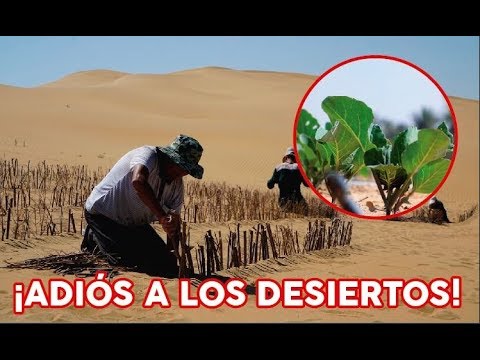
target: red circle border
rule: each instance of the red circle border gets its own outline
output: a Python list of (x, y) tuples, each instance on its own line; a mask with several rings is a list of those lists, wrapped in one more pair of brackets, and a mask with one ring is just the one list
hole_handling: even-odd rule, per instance
[(434, 196), (440, 189), (448, 178), (454, 164), (456, 158), (458, 147), (458, 128), (456, 116), (450, 100), (444, 90), (434, 78), (424, 70), (418, 66), (404, 59), (387, 55), (373, 54), (355, 57), (345, 60), (335, 65), (319, 76), (309, 88), (302, 99), (296, 113), (293, 129), (293, 140), (295, 156), (299, 159), (297, 148), (297, 125), (303, 105), (313, 88), (324, 78), (329, 74), (338, 68), (352, 62), (369, 59), (383, 59), (396, 61), (402, 63), (411, 67), (418, 71), (428, 78), (437, 88), (440, 91), (448, 105), (452, 119), (454, 128), (454, 147), (450, 164), (446, 174), (438, 186), (422, 201), (409, 209), (392, 215), (374, 216), (370, 216), (352, 213), (328, 201), (315, 187), (311, 182), (306, 174), (300, 161), (298, 161), (300, 172), (312, 191), (325, 203), (341, 213), (362, 219), (375, 220), (386, 220), (400, 217), (417, 209), (422, 206)]

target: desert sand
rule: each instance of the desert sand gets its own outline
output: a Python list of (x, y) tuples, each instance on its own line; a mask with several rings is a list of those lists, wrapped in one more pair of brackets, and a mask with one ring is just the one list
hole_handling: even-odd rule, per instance
[[(21, 88), (0, 85), (0, 159), (18, 158), (20, 162), (45, 160), (50, 163), (82, 164), (107, 169), (125, 152), (139, 145), (168, 145), (178, 133), (183, 133), (196, 137), (206, 149), (200, 163), (205, 167), (205, 181), (224, 181), (229, 184), (264, 190), (275, 165), (280, 162), (285, 149), (291, 145), (293, 125), (299, 102), (316, 77), (301, 74), (233, 70), (211, 67), (162, 75), (150, 74), (129, 74), (104, 70), (80, 72), (37, 88)], [(277, 307), (270, 309), (257, 309), (253, 298), (241, 309), (222, 307), (215, 309), (181, 309), (176, 305), (177, 281), (173, 279), (164, 280), (172, 301), (172, 308), (146, 310), (141, 307), (141, 300), (150, 280), (148, 275), (133, 273), (123, 274), (135, 282), (136, 303), (127, 309), (108, 307), (102, 310), (69, 308), (54, 310), (31, 308), (19, 317), (12, 313), (12, 287), (14, 282), (40, 278), (46, 280), (55, 275), (49, 271), (0, 269), (0, 322), (324, 322), (330, 323), (377, 322), (398, 323), (479, 322), (479, 222), (478, 211), (469, 219), (459, 222), (459, 217), (478, 203), (479, 165), (479, 101), (452, 97), (451, 101), (457, 117), (459, 142), (457, 157), (450, 176), (437, 195), (444, 202), (453, 223), (448, 225), (355, 219), (351, 246), (298, 255), (277, 261), (267, 260), (265, 264), (250, 265), (245, 269), (224, 271), (224, 275), (241, 277), (251, 284), (259, 277), (268, 277), (279, 280), (286, 278), (345, 278), (350, 277), (381, 278), (394, 277), (430, 279), (457, 275), (462, 277), (462, 308), (428, 308), (412, 309), (402, 305), (395, 309), (284, 309)], [(0, 267), (6, 261), (13, 262), (60, 252), (78, 251), (81, 239), (79, 235), (63, 235), (0, 242)], [(223, 223), (191, 224), (191, 241), (200, 241), (208, 229), (227, 231), (229, 224)], [(304, 233), (309, 219), (290, 219), (271, 223), (287, 223)]]

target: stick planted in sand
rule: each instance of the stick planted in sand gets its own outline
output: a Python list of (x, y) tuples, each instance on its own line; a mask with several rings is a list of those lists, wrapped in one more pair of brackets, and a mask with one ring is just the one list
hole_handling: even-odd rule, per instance
[(211, 247), (211, 243), (209, 239), (209, 236), (208, 231), (207, 234), (205, 236), (205, 243), (207, 256), (206, 257), (206, 275), (209, 276), (210, 276), (212, 272), (211, 271), (212, 264), (211, 263), (211, 254), (212, 250)]
[(270, 245), (272, 249), (272, 254), (274, 258), (277, 258), (278, 256), (275, 244), (275, 241), (272, 232), (271, 227), (269, 223), (266, 223), (266, 227), (270, 243)]
[(247, 264), (247, 232), (245, 231), (243, 231), (243, 254), (244, 252), (243, 260), (243, 264), (245, 268)]
[(221, 231), (218, 232), (219, 235), (218, 240), (218, 244), (220, 259), (220, 266), (221, 264), (220, 270), (223, 270), (224, 266), (223, 257), (223, 243), (222, 238)]
[(206, 274), (205, 265), (205, 259), (204, 250), (204, 246), (200, 245), (199, 244), (199, 248), (197, 250), (198, 257), (197, 259), (199, 266), (199, 272), (201, 275), (205, 275)]
[(239, 262), (238, 266), (240, 266), (242, 262), (241, 255), (240, 234), (240, 225), (241, 224), (237, 223), (237, 230), (236, 234), (237, 244), (237, 253)]
[[(7, 216), (6, 233), (6, 239), (9, 239), (10, 224), (11, 218), (11, 206), (9, 206), (7, 209)], [(12, 204), (12, 201), (10, 201), (10, 205)]]

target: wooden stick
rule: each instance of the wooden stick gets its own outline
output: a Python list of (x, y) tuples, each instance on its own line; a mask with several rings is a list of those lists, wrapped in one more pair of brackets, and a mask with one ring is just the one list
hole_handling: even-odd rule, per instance
[(189, 237), (189, 231), (187, 235), (187, 225), (185, 222), (182, 222), (182, 246), (184, 250), (183, 250), (186, 256), (186, 259), (188, 264), (188, 268), (192, 273), (194, 272), (194, 268), (193, 261), (190, 250), (189, 241), (187, 243), (187, 236)]
[(70, 233), (71, 227), (71, 209), (69, 209), (68, 216), (68, 221), (67, 232)]
[(209, 240), (208, 234), (209, 233), (205, 234), (205, 243), (207, 256), (206, 257), (206, 273), (207, 277), (211, 276), (211, 255), (210, 257), (211, 251), (211, 244)]
[(298, 233), (299, 232), (295, 231), (295, 237), (297, 249), (296, 250), (297, 253), (300, 253), (300, 248), (298, 238)]
[(226, 268), (228, 269), (230, 268), (231, 248), (231, 238), (229, 235), (228, 239), (227, 250), (227, 259)]
[(253, 263), (254, 256), (253, 245), (253, 231), (251, 230), (248, 232), (250, 233), (249, 246), (249, 264)]
[(259, 242), (260, 228), (260, 224), (258, 224), (257, 231), (256, 231), (255, 248), (254, 247), (255, 252), (254, 263), (257, 263), (258, 261), (258, 250)]
[(247, 232), (245, 231), (243, 231), (243, 266), (246, 267), (247, 263)]
[(215, 268), (213, 269), (214, 273), (215, 271), (219, 271), (223, 268), (221, 268), (221, 263), (220, 258), (218, 253), (218, 249), (216, 245), (213, 237), (210, 230), (209, 230), (211, 245), (212, 243), (213, 254), (214, 258)]
[(28, 213), (28, 209), (26, 209), (25, 212), (25, 216), (23, 221), (24, 229), (23, 236), (23, 240), (26, 240), (28, 234), (29, 228)]
[(200, 253), (198, 248), (195, 253), (196, 257), (198, 272), (198, 273), (203, 275), (202, 271), (201, 270), (200, 261), (199, 257), (200, 257), (199, 253)]
[(17, 239), (18, 235), (19, 222), (20, 222), (19, 214), (19, 210), (17, 207), (16, 212), (16, 219), (15, 224), (14, 239)]
[(60, 233), (63, 233), (63, 207), (60, 207)]
[(11, 207), (8, 207), (7, 212), (7, 217), (6, 234), (6, 239), (9, 239), (10, 224), (11, 218)]
[(266, 231), (263, 225), (261, 225), (261, 240), (262, 256), (262, 260), (266, 260), (268, 257), (268, 247), (267, 236)]
[(221, 233), (221, 231), (219, 231), (219, 247), (220, 259), (220, 263), (221, 265), (220, 270), (222, 270), (224, 269), (223, 254), (223, 243)]
[(272, 249), (272, 254), (274, 258), (278, 258), (278, 256), (277, 251), (275, 246), (275, 242), (269, 222), (268, 224), (267, 222), (266, 227), (270, 243), (270, 245)]
[(83, 225), (84, 213), (82, 210), (81, 214), (80, 227), (80, 234), (84, 233), (83, 232)]
[(238, 265), (236, 266), (241, 266), (242, 261), (241, 254), (241, 245), (240, 228), (240, 223), (237, 223), (237, 234), (236, 238), (237, 244), (237, 250), (236, 254), (238, 255)]
[(76, 233), (76, 229), (75, 222), (73, 214), (73, 210), (71, 213), (72, 228), (74, 233)]
[(204, 275), (206, 274), (205, 263), (205, 257), (204, 250), (204, 246), (200, 245), (199, 246), (200, 255), (201, 261), (201, 274)]

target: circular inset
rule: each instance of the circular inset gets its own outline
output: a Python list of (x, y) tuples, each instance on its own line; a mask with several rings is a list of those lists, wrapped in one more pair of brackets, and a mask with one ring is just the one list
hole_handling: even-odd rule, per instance
[(341, 212), (357, 217), (369, 219), (388, 219), (404, 215), (424, 205), (442, 186), (451, 170), (455, 159), (458, 145), (458, 131), (454, 110), (445, 92), (431, 76), (419, 67), (405, 60), (385, 55), (369, 55), (346, 60), (329, 69), (314, 82), (301, 101), (295, 118), (293, 140), (300, 171), (315, 194), (328, 205)]

